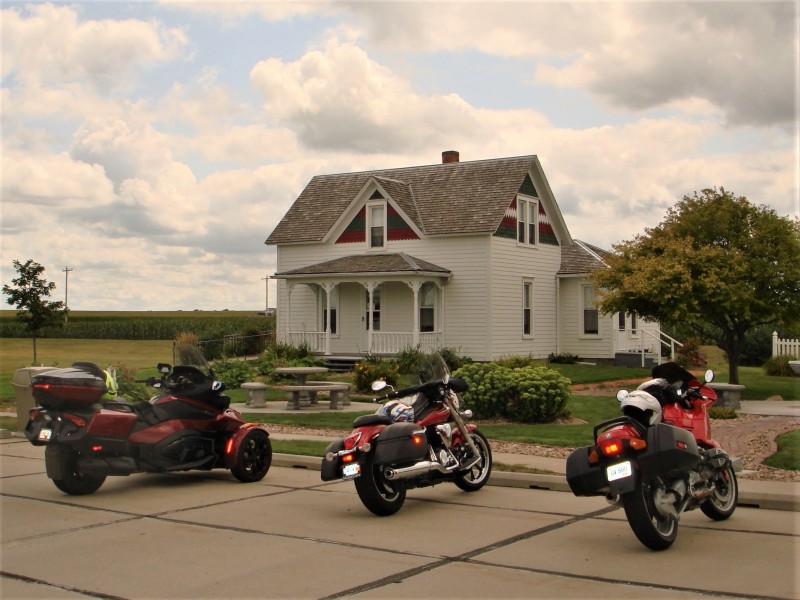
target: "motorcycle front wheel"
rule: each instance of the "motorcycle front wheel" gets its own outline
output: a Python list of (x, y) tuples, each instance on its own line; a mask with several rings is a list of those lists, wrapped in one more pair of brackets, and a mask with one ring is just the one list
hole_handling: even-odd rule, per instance
[(713, 482), (715, 486), (714, 494), (704, 501), (700, 506), (702, 512), (711, 519), (719, 521), (729, 518), (735, 510), (738, 499), (738, 484), (734, 470), (732, 466), (729, 466), (718, 474)]
[(659, 551), (669, 548), (674, 542), (677, 536), (678, 528), (678, 521), (673, 517), (661, 514), (656, 508), (657, 500), (666, 493), (657, 478), (649, 481), (638, 481), (634, 490), (621, 496), (622, 502), (627, 519), (632, 530), (641, 543), (651, 550)]
[[(482, 432), (474, 430), (469, 434), (478, 451), (480, 459), (467, 470), (458, 472), (454, 476), (454, 482), (456, 486), (465, 491), (470, 492), (476, 491), (482, 488), (488, 481), (492, 468), (492, 456), (488, 441)], [(469, 447), (465, 445), (463, 454), (458, 457), (462, 464), (472, 462), (475, 458)]]
[(79, 453), (61, 446), (48, 446), (45, 451), (45, 462), (48, 473), (59, 473), (61, 477), (53, 478), (54, 485), (60, 490), (71, 495), (85, 495), (92, 494), (100, 488), (106, 479), (106, 476), (87, 475), (81, 472), (78, 466)]
[(370, 453), (365, 456), (361, 462), (361, 475), (354, 480), (357, 493), (365, 507), (373, 513), (379, 516), (389, 516), (399, 511), (403, 504), (406, 496), (406, 487), (402, 481), (388, 481), (383, 474), (384, 466), (374, 464), (374, 454)]
[(231, 473), (240, 481), (246, 483), (260, 481), (266, 474), (271, 466), (272, 456), (272, 447), (269, 437), (266, 432), (261, 429), (252, 429), (245, 436), (240, 445), (235, 465), (231, 469)]

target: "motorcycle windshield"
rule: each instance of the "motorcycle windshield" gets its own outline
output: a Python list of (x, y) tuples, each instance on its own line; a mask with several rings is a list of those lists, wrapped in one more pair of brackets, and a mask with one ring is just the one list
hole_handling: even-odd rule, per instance
[(173, 346), (173, 361), (176, 366), (188, 366), (193, 367), (205, 374), (211, 374), (211, 369), (200, 348), (194, 344), (183, 342), (175, 342)]
[(420, 384), (438, 381), (449, 381), (450, 377), (450, 372), (445, 361), (437, 351), (423, 356), (418, 365), (418, 372)]

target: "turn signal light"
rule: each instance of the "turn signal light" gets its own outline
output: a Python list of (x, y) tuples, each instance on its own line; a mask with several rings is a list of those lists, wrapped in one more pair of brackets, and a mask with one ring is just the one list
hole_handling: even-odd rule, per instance
[(588, 456), (588, 462), (591, 464), (595, 464), (599, 462), (599, 456), (596, 449), (592, 449)]
[(347, 454), (342, 456), (342, 462), (347, 463), (352, 462), (354, 458), (354, 455), (352, 454)]
[(424, 441), (422, 436), (420, 436), (416, 435), (412, 437), (413, 443), (416, 445), (422, 444), (423, 442)]
[(646, 441), (638, 438), (634, 438), (630, 440), (630, 445), (633, 449), (637, 450), (641, 450), (646, 449), (647, 445)]
[(92, 451), (97, 452), (98, 452), (102, 451), (103, 447), (102, 445), (93, 445), (92, 447)]
[(233, 438), (229, 438), (226, 444), (225, 451), (226, 454), (230, 454), (232, 452), (234, 443)]

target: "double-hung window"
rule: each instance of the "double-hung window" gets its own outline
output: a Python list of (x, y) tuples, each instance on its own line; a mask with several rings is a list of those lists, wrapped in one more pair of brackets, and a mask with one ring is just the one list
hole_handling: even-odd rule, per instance
[(517, 201), (517, 241), (519, 244), (534, 245), (538, 244), (538, 200), (528, 197), (518, 196)]
[(524, 280), (522, 288), (522, 332), (524, 337), (529, 337), (533, 335), (533, 282), (529, 280)]
[(370, 248), (382, 248), (385, 246), (386, 226), (386, 212), (384, 204), (375, 204), (368, 206), (368, 220), (369, 242)]
[(419, 294), (419, 320), (420, 332), (433, 332), (435, 329), (435, 305), (437, 288), (434, 284), (427, 282), (421, 286)]
[(582, 306), (581, 317), (582, 331), (583, 335), (595, 335), (599, 334), (599, 318), (594, 289), (593, 285), (581, 285), (581, 298)]

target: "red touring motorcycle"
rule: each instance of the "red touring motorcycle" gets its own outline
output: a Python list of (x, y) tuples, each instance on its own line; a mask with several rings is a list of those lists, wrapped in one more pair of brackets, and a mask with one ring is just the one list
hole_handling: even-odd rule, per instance
[(244, 422), (237, 411), (229, 408), (230, 398), (223, 394), (225, 384), (214, 380), (213, 373), (197, 347), (185, 344), (175, 344), (173, 361), (181, 366), (157, 365), (162, 378), (149, 378), (146, 383), (164, 391), (148, 401), (131, 404), (120, 399), (104, 400), (106, 373), (93, 363), (81, 362), (67, 368), (53, 370), (34, 376), (31, 383), (34, 397), (39, 406), (31, 410), (25, 434), (33, 445), (45, 445), (45, 463), (48, 476), (60, 490), (74, 496), (94, 493), (109, 475), (125, 476), (139, 472), (170, 472), (200, 469), (227, 468), (242, 482), (260, 481), (271, 467), (272, 447), (264, 425)]
[[(642, 384), (633, 393), (622, 390), (617, 394), (624, 416), (599, 423), (594, 429), (595, 445), (576, 449), (568, 458), (566, 468), (567, 480), (575, 496), (605, 495), (611, 504), (621, 501), (631, 529), (642, 544), (653, 550), (665, 550), (676, 540), (680, 515), (685, 511), (698, 508), (712, 520), (726, 520), (734, 512), (738, 498), (738, 487), (735, 472), (741, 469), (741, 461), (730, 457), (711, 436), (708, 409), (717, 397), (714, 391), (676, 363), (667, 362), (652, 369), (653, 379)], [(705, 376), (705, 384), (713, 380), (713, 371), (707, 370)]]
[[(470, 410), (461, 411), (459, 393), (468, 390), (468, 383), (460, 378), (451, 378), (445, 362), (437, 352), (425, 357), (420, 366), (421, 385), (398, 390), (377, 398), (375, 402), (403, 398), (408, 400), (387, 402), (375, 414), (359, 416), (354, 422), (354, 431), (347, 437), (330, 444), (322, 461), (321, 477), (324, 482), (338, 479), (353, 480), (359, 497), (366, 508), (378, 516), (387, 516), (395, 513), (403, 506), (407, 489), (429, 486), (448, 481), (469, 492), (481, 489), (488, 481), (492, 466), (492, 455), (487, 439), (474, 425), (464, 422), (473, 416)], [(386, 387), (385, 381), (376, 381), (372, 387), (375, 392)]]

